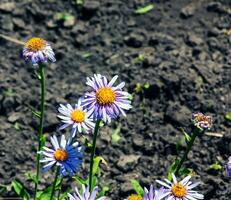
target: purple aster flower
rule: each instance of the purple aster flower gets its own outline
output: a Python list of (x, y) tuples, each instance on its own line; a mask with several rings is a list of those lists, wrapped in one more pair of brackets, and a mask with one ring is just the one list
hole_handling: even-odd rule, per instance
[(72, 173), (77, 173), (80, 166), (82, 162), (83, 154), (82, 147), (79, 146), (78, 142), (71, 144), (71, 139), (67, 140), (66, 140), (64, 135), (61, 136), (60, 142), (58, 142), (58, 140), (56, 136), (50, 137), (53, 148), (43, 147), (43, 149), (40, 153), (45, 157), (39, 162), (44, 163), (48, 163), (43, 167), (43, 171), (45, 172), (52, 168), (54, 166), (59, 166), (60, 168), (60, 176), (63, 177), (67, 175), (71, 176), (74, 174)]
[(125, 110), (128, 110), (133, 107), (131, 105), (130, 95), (128, 92), (122, 91), (122, 89), (125, 85), (125, 83), (123, 82), (116, 86), (113, 86), (113, 85), (118, 77), (117, 75), (113, 77), (111, 81), (109, 83), (106, 77), (99, 74), (95, 75), (93, 76), (95, 77), (87, 78), (86, 84), (92, 87), (93, 91), (89, 92), (85, 94), (85, 98), (83, 101), (83, 106), (87, 107), (87, 109), (91, 112), (89, 113), (93, 113), (93, 118), (94, 120), (101, 119), (105, 122), (109, 122), (110, 124), (111, 118), (116, 118), (120, 113), (124, 116), (126, 116)]
[(164, 188), (159, 189), (155, 190), (153, 187), (153, 184), (152, 186), (151, 184), (150, 189), (149, 191), (146, 187), (145, 189), (144, 187), (145, 193), (142, 199), (143, 200), (164, 200), (164, 198), (162, 198), (166, 196), (166, 192)]
[(89, 186), (85, 187), (84, 183), (83, 185), (82, 183), (82, 190), (81, 194), (76, 186), (75, 191), (73, 195), (69, 194), (68, 193), (69, 200), (109, 200), (108, 198), (104, 196), (99, 198), (97, 198), (98, 188), (97, 186), (93, 188), (92, 192), (89, 192)]
[(231, 176), (231, 155), (228, 160), (227, 168), (230, 178)]
[(63, 129), (71, 125), (72, 127), (72, 137), (74, 137), (76, 133), (76, 132), (83, 133), (88, 133), (92, 131), (94, 129), (95, 125), (92, 118), (90, 118), (91, 113), (89, 112), (81, 106), (81, 99), (79, 99), (78, 101), (78, 105), (77, 103), (74, 108), (69, 104), (68, 104), (65, 106), (61, 104), (58, 110), (62, 115), (58, 115), (58, 116), (61, 120), (63, 123), (63, 125), (59, 128), (62, 129)]
[(173, 180), (173, 182), (169, 181), (168, 179), (164, 179), (165, 181), (166, 182), (158, 180), (156, 182), (160, 184), (165, 187), (166, 187), (165, 191), (165, 195), (162, 196), (162, 198), (166, 198), (169, 200), (195, 200), (204, 199), (204, 195), (197, 193), (198, 192), (192, 189), (194, 188), (200, 184), (199, 182), (193, 183), (190, 180), (191, 176), (189, 176), (185, 177), (182, 181), (178, 182), (174, 174), (172, 174)]
[(56, 61), (54, 52), (53, 51), (50, 45), (44, 40), (40, 38), (34, 37), (27, 41), (24, 47), (23, 52), (23, 56), (27, 62), (27, 60), (28, 60), (32, 62), (33, 65), (37, 65), (39, 63), (43, 63), (48, 61), (49, 59), (51, 62), (55, 62)]
[(209, 130), (212, 126), (212, 118), (211, 116), (207, 116), (201, 113), (196, 113), (198, 114), (193, 114), (193, 121), (195, 126), (203, 130)]

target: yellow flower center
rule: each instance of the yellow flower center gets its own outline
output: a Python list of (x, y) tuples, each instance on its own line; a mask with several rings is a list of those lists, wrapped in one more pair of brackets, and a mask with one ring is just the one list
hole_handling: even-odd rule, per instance
[(178, 183), (177, 183), (173, 185), (171, 189), (172, 194), (176, 197), (180, 198), (185, 197), (186, 193), (187, 195), (187, 191), (186, 188), (182, 185), (184, 184)]
[(79, 123), (84, 122), (85, 118), (85, 113), (81, 110), (78, 109), (74, 110), (71, 114), (71, 118), (74, 122)]
[(55, 152), (54, 156), (57, 161), (63, 161), (67, 160), (68, 156), (67, 151), (62, 149), (57, 149)]
[(115, 102), (116, 95), (114, 91), (111, 88), (107, 87), (103, 87), (105, 88), (100, 88), (96, 93), (97, 102), (101, 105), (106, 105), (111, 104)]
[(46, 44), (46, 41), (40, 38), (35, 37), (33, 38), (32, 38), (28, 41), (27, 42), (25, 46), (31, 51), (35, 52), (41, 50), (43, 50)]
[(129, 200), (142, 200), (142, 197), (139, 195), (138, 195), (133, 194), (129, 196), (128, 199)]

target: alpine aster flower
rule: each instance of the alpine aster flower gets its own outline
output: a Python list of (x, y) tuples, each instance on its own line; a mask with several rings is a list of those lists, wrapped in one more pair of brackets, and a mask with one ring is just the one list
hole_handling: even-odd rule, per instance
[(76, 133), (77, 132), (82, 133), (88, 133), (94, 129), (95, 125), (90, 117), (91, 113), (84, 109), (83, 108), (81, 105), (81, 99), (79, 99), (78, 101), (78, 105), (77, 103), (74, 108), (69, 104), (68, 104), (65, 106), (61, 104), (58, 110), (62, 115), (58, 115), (58, 116), (61, 120), (63, 123), (63, 125), (59, 128), (62, 129), (63, 129), (69, 126), (70, 125), (72, 125), (72, 137), (74, 137)]
[(231, 155), (228, 160), (227, 168), (230, 178), (231, 176)]
[(27, 60), (29, 60), (31, 61), (33, 65), (37, 65), (39, 63), (43, 63), (48, 61), (49, 59), (51, 62), (55, 62), (56, 61), (54, 52), (53, 51), (51, 47), (46, 41), (41, 38), (34, 37), (27, 41), (24, 47), (23, 52), (23, 56), (27, 62)]
[(40, 162), (43, 163), (48, 163), (43, 167), (43, 171), (45, 172), (47, 171), (55, 165), (60, 167), (60, 176), (63, 177), (67, 175), (71, 176), (74, 174), (72, 173), (77, 173), (80, 166), (82, 162), (83, 154), (82, 147), (78, 146), (78, 142), (71, 144), (71, 139), (67, 140), (66, 140), (64, 135), (61, 136), (60, 142), (58, 142), (57, 138), (54, 134), (54, 136), (49, 139), (51, 139), (51, 143), (53, 146), (53, 148), (43, 147), (43, 149), (41, 152), (44, 157)]
[(209, 130), (212, 126), (212, 118), (211, 116), (207, 116), (201, 113), (196, 113), (198, 114), (193, 114), (193, 121), (195, 126), (203, 130)]
[(162, 198), (166, 196), (165, 189), (162, 188), (160, 189), (155, 190), (153, 187), (153, 184), (152, 186), (151, 184), (150, 189), (149, 191), (146, 187), (145, 189), (145, 193), (142, 199), (143, 200), (164, 200), (164, 198)]
[(204, 199), (204, 195), (198, 193), (194, 190), (191, 190), (200, 184), (199, 182), (192, 184), (192, 182), (188, 180), (190, 180), (191, 176), (189, 176), (185, 177), (182, 181), (178, 182), (174, 174), (172, 174), (173, 179), (173, 183), (168, 180), (169, 179), (165, 179), (164, 178), (165, 182), (158, 180), (156, 182), (166, 187), (165, 191), (165, 195), (162, 196), (162, 198), (166, 198), (169, 200), (193, 200)]
[(125, 83), (123, 82), (116, 86), (113, 86), (113, 85), (118, 77), (117, 75), (113, 77), (111, 81), (109, 83), (106, 77), (99, 74), (97, 74), (93, 76), (95, 77), (87, 78), (86, 84), (93, 88), (93, 91), (89, 92), (85, 94), (85, 98), (83, 101), (83, 106), (87, 107), (87, 109), (91, 112), (89, 113), (93, 113), (93, 119), (96, 120), (101, 119), (105, 122), (109, 122), (110, 124), (111, 118), (117, 118), (120, 113), (124, 116), (126, 116), (125, 110), (128, 110), (133, 107), (131, 105), (131, 100), (129, 100), (130, 95), (128, 92), (122, 91), (122, 89), (125, 85)]
[(92, 192), (90, 194), (89, 190), (89, 186), (85, 187), (86, 186), (82, 184), (82, 192), (81, 194), (76, 186), (75, 191), (73, 195), (69, 194), (68, 193), (69, 200), (108, 200), (108, 198), (104, 196), (99, 198), (96, 197), (98, 192), (98, 188), (97, 186), (93, 188)]

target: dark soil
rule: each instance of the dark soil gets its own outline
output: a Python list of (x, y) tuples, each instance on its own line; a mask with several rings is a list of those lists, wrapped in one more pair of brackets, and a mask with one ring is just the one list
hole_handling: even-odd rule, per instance
[[(224, 115), (231, 110), (231, 68), (230, 36), (224, 33), (231, 25), (231, 0), (190, 0), (161, 0), (156, 1), (132, 0), (106, 0), (96, 1), (86, 0), (84, 7), (76, 6), (75, 1), (47, 0), (18, 0), (12, 1), (0, 0), (0, 33), (25, 41), (32, 36), (41, 37), (51, 42), (57, 58), (57, 63), (49, 65), (46, 70), (47, 83), (45, 132), (49, 135), (56, 133), (61, 134), (57, 130), (59, 122), (56, 117), (58, 104), (67, 102), (74, 103), (86, 91), (85, 80), (94, 73), (101, 73), (111, 78), (114, 74), (119, 74), (119, 80), (127, 82), (126, 89), (132, 94), (137, 83), (149, 83), (150, 87), (141, 94), (134, 94), (133, 108), (126, 119), (122, 118), (101, 130), (100, 140), (98, 140), (97, 154), (103, 156), (109, 164), (109, 168), (103, 167), (100, 185), (109, 185), (111, 189), (108, 195), (113, 199), (122, 199), (133, 192), (130, 183), (131, 178), (138, 179), (143, 186), (155, 184), (155, 180), (166, 177), (168, 168), (177, 155), (176, 143), (182, 135), (180, 126), (190, 131), (192, 113), (200, 111), (213, 116), (214, 124), (210, 133), (219, 133), (222, 137), (203, 135), (197, 139), (185, 165), (194, 169), (196, 176), (202, 183), (199, 189), (205, 195), (205, 200), (231, 200), (231, 181), (227, 176), (225, 166), (228, 157), (231, 153), (231, 123), (224, 119)], [(38, 125), (38, 120), (33, 117), (27, 106), (38, 107), (39, 101), (39, 85), (34, 73), (33, 67), (23, 61), (20, 57), (22, 46), (0, 39), (0, 173), (0, 184), (9, 184), (14, 177), (25, 183), (25, 172), (35, 172), (36, 132)], [(76, 19), (75, 23), (64, 23), (56, 18), (58, 11), (73, 14)], [(152, 11), (144, 15), (135, 14), (133, 10), (153, 2), (156, 6)], [(111, 134), (120, 122), (122, 126), (120, 131), (121, 139), (117, 144), (111, 144)], [(52, 173), (43, 174), (43, 183), (41, 188), (51, 183), (50, 177)], [(209, 166), (217, 162), (224, 166), (220, 171), (208, 170)], [(84, 173), (79, 175), (85, 176), (89, 166), (84, 164), (83, 169)], [(138, 55), (144, 55), (145, 59), (139, 62), (137, 60)], [(33, 185), (27, 181), (26, 185), (30, 187), (32, 193)], [(15, 196), (11, 191), (3, 196)], [(90, 57), (83, 56), (87, 52), (91, 53)], [(180, 150), (180, 156), (184, 151), (184, 145)], [(90, 154), (86, 153), (86, 162)], [(65, 179), (65, 184), (70, 182)]]

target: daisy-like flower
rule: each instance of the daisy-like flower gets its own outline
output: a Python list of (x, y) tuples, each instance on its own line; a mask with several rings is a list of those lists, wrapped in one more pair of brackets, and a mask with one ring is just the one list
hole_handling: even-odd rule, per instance
[(149, 191), (146, 187), (145, 189), (144, 187), (145, 193), (142, 199), (143, 200), (164, 200), (163, 197), (167, 196), (165, 195), (166, 193), (165, 189), (161, 188), (162, 189), (156, 189), (156, 191), (153, 187), (153, 184), (152, 186), (151, 184), (150, 189)]
[(198, 114), (193, 114), (193, 121), (195, 126), (203, 130), (209, 130), (212, 126), (212, 118), (211, 116), (207, 116), (201, 113), (196, 113)]
[(49, 59), (51, 62), (55, 62), (56, 61), (54, 52), (53, 51), (50, 45), (44, 39), (35, 37), (27, 41), (24, 47), (23, 52), (23, 56), (27, 62), (27, 60), (28, 60), (32, 62), (33, 65), (37, 65), (39, 63), (43, 63), (48, 61)]
[(90, 118), (91, 113), (85, 109), (81, 106), (81, 99), (78, 100), (78, 104), (76, 104), (74, 108), (69, 104), (68, 104), (65, 106), (61, 104), (58, 110), (62, 115), (58, 115), (58, 116), (61, 120), (63, 123), (63, 125), (59, 128), (60, 130), (65, 128), (71, 125), (72, 127), (72, 129), (71, 134), (73, 138), (76, 134), (76, 132), (83, 133), (88, 133), (92, 131), (94, 129), (95, 125), (92, 118)]
[(83, 185), (82, 183), (82, 192), (81, 194), (76, 186), (75, 191), (73, 195), (69, 194), (68, 193), (69, 200), (109, 200), (108, 198), (104, 196), (99, 198), (97, 198), (98, 191), (98, 187), (97, 186), (93, 188), (92, 192), (89, 192), (89, 186), (85, 187), (84, 183)]
[(228, 160), (227, 168), (229, 176), (231, 177), (231, 155)]
[(160, 184), (165, 187), (166, 187), (165, 191), (165, 195), (162, 196), (162, 198), (167, 198), (167, 200), (193, 200), (204, 199), (204, 195), (197, 193), (197, 191), (193, 190), (191, 190), (200, 184), (199, 182), (193, 183), (190, 180), (191, 176), (189, 176), (185, 177), (182, 181), (178, 182), (174, 174), (172, 174), (173, 179), (173, 183), (168, 180), (169, 179), (164, 179), (165, 181), (166, 182), (158, 180), (156, 182)]
[(83, 101), (83, 106), (88, 108), (87, 109), (91, 112), (89, 113), (93, 113), (93, 119), (96, 120), (101, 119), (105, 122), (109, 122), (110, 124), (111, 118), (117, 118), (120, 113), (124, 116), (126, 116), (125, 110), (128, 110), (133, 107), (131, 105), (131, 100), (129, 99), (130, 95), (128, 92), (122, 91), (122, 89), (125, 85), (125, 83), (123, 82), (116, 86), (113, 86), (118, 77), (117, 75), (113, 77), (111, 81), (109, 83), (106, 77), (99, 74), (97, 74), (93, 76), (95, 77), (87, 78), (86, 84), (92, 87), (93, 91), (89, 92), (85, 94), (85, 98)]
[(45, 157), (39, 162), (44, 163), (48, 163), (43, 167), (43, 171), (45, 172), (52, 168), (54, 166), (59, 166), (60, 168), (60, 176), (63, 177), (67, 175), (71, 176), (74, 174), (72, 173), (77, 173), (80, 166), (82, 162), (83, 154), (83, 150), (81, 146), (79, 146), (78, 142), (71, 144), (71, 139), (67, 140), (66, 140), (64, 135), (61, 136), (60, 142), (58, 142), (58, 138), (54, 135), (54, 136), (50, 138), (53, 148), (43, 147), (43, 149), (40, 153)]

